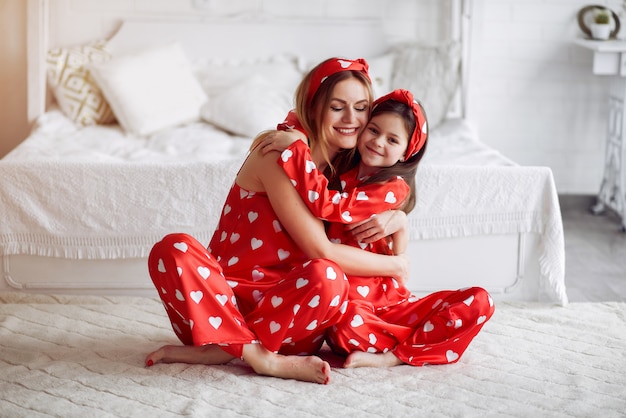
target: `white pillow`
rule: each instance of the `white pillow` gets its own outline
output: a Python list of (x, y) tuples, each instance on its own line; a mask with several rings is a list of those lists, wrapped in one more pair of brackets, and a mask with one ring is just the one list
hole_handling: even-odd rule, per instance
[(438, 125), (445, 119), (460, 82), (460, 66), (461, 50), (459, 42), (452, 42), (440, 45), (424, 45), (417, 43), (408, 43), (399, 45), (394, 48), (395, 57), (394, 64), (394, 71), (391, 88), (401, 88), (410, 90), (413, 94), (424, 106), (430, 129)]
[(365, 58), (369, 66), (369, 74), (372, 81), (372, 86), (375, 99), (380, 97), (390, 92), (391, 90), (391, 84), (394, 62), (394, 54), (390, 52), (383, 55), (372, 58)]
[(106, 98), (121, 126), (130, 133), (141, 136), (150, 134), (162, 129), (180, 124), (198, 120), (200, 107), (207, 101), (206, 94), (193, 74), (189, 63), (181, 46), (177, 43), (150, 48), (131, 54), (114, 57), (110, 61), (90, 65), (91, 72)]
[(277, 124), (283, 121), (289, 111), (293, 106), (293, 93), (278, 87), (261, 75), (254, 75), (210, 98), (208, 102), (201, 108), (201, 116), (204, 120), (232, 133), (247, 137), (254, 137), (264, 130), (275, 129)]
[(194, 73), (210, 99), (216, 96), (254, 75), (258, 75), (264, 78), (275, 87), (289, 92), (293, 96), (298, 85), (303, 77), (303, 73), (299, 70), (296, 58), (289, 55), (277, 55), (261, 59), (239, 60), (222, 60), (215, 58), (194, 63)]
[(85, 45), (81, 45), (68, 48), (56, 48), (49, 50), (46, 57), (47, 79), (59, 106), (63, 113), (76, 123), (81, 125), (104, 124), (115, 122), (115, 117), (100, 89), (87, 68), (90, 63), (107, 61), (112, 57), (107, 48), (106, 41), (100, 40)]

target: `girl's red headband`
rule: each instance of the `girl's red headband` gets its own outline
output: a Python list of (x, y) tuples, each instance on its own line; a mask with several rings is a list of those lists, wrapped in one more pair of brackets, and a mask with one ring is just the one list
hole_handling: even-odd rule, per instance
[(315, 94), (326, 78), (336, 73), (344, 71), (358, 71), (363, 73), (367, 78), (371, 82), (368, 72), (368, 65), (365, 59), (360, 58), (355, 60), (353, 60), (342, 58), (331, 58), (320, 64), (315, 70), (311, 77), (311, 81), (309, 86), (307, 98), (307, 103), (311, 102)]
[(373, 105), (374, 110), (378, 104), (390, 100), (394, 100), (408, 105), (415, 117), (416, 127), (412, 135), (409, 139), (406, 152), (405, 153), (405, 161), (419, 152), (423, 147), (428, 136), (428, 130), (426, 118), (419, 103), (415, 100), (413, 95), (410, 91), (402, 89), (397, 89), (381, 97), (376, 100)]

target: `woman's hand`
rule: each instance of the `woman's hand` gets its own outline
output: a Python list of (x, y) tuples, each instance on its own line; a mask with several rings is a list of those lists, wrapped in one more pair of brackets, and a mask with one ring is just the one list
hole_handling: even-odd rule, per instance
[(370, 243), (403, 230), (408, 230), (408, 219), (404, 212), (397, 210), (388, 210), (366, 220), (345, 226), (347, 229), (352, 232), (353, 236), (358, 240), (365, 243)]
[(263, 155), (264, 155), (272, 151), (282, 152), (297, 140), (308, 141), (302, 132), (295, 130), (278, 130), (269, 134), (260, 142), (259, 147)]

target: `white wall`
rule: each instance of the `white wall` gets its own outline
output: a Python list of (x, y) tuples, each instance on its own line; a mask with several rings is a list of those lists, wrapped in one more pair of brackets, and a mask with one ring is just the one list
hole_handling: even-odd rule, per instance
[[(581, 34), (576, 21), (577, 10), (588, 4), (588, 0), (482, 0), (484, 8), (482, 18), (480, 50), (476, 50), (480, 67), (473, 79), (476, 89), (473, 112), (482, 140), (522, 164), (550, 166), (554, 173), (559, 193), (594, 194), (598, 190), (602, 175), (608, 79), (591, 75), (591, 53), (573, 45), (572, 40)], [(447, 11), (440, 0), (117, 0), (52, 0), (51, 15), (61, 12), (70, 19), (58, 23), (72, 26), (76, 39), (91, 40), (93, 32), (111, 35), (118, 27), (112, 15), (138, 16), (149, 10), (154, 17), (193, 12), (200, 16), (226, 16), (246, 12), (256, 16), (265, 14), (290, 18), (319, 16), (333, 18), (382, 16), (392, 35), (397, 39), (446, 33), (440, 16)], [(2, 70), (1, 84), (6, 86), (19, 85), (25, 72), (24, 57), (10, 64), (16, 71)], [(22, 0), (1, 0), (4, 21), (22, 22), (24, 10), (13, 11), (7, 5), (23, 6)], [(0, 144), (7, 151), (21, 140), (4, 124)], [(95, 14), (100, 20), (98, 29), (70, 17), (76, 11)], [(597, 0), (592, 4), (606, 4), (618, 12), (622, 0)], [(9, 107), (26, 112), (25, 95)], [(16, 45), (24, 45), (25, 28), (16, 28), (14, 35), (21, 39)], [(12, 117), (24, 126), (25, 117)], [(0, 54), (7, 49), (0, 44)], [(626, 32), (626, 16), (623, 23)], [(59, 45), (64, 39), (57, 39)]]
[[(572, 39), (582, 35), (577, 22), (577, 13), (580, 8), (590, 4), (588, 0), (484, 0), (480, 70), (475, 79), (478, 94), (476, 114), (481, 138), (521, 164), (530, 165), (544, 165), (552, 168), (559, 193), (594, 194), (598, 191), (602, 176), (608, 98), (609, 78), (591, 75), (592, 53), (573, 44)], [(607, 5), (617, 13), (622, 9), (621, 1), (600, 1), (590, 3)], [(626, 32), (626, 18), (622, 18), (622, 30)]]

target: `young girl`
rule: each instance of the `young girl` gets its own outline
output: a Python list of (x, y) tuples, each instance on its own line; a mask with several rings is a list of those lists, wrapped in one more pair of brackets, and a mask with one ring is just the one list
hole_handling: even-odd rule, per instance
[[(314, 354), (321, 346), (326, 329), (339, 321), (347, 305), (348, 287), (343, 272), (362, 275), (407, 275), (408, 267), (406, 257), (368, 254), (352, 247), (332, 244), (327, 239), (322, 223), (311, 215), (277, 163), (278, 153), (262, 154), (256, 143), (242, 166), (226, 199), (219, 223), (208, 248), (186, 234), (170, 234), (153, 247), (148, 261), (150, 274), (177, 336), (185, 346), (165, 346), (146, 356), (147, 366), (160, 362), (180, 362), (208, 364), (223, 364), (236, 357), (243, 358), (259, 374), (323, 383), (330, 380), (330, 365), (317, 356), (294, 356), (293, 354)], [(322, 62), (303, 79), (296, 94), (296, 108), (300, 118), (311, 133), (311, 155), (317, 166), (326, 166), (343, 149), (352, 149), (356, 144), (356, 139), (367, 123), (371, 101), (371, 87), (365, 61), (334, 58)]]
[[(296, 141), (283, 151), (280, 163), (311, 211), (321, 218), (329, 221), (327, 236), (332, 240), (382, 254), (403, 253), (407, 244), (406, 230), (400, 230), (390, 239), (384, 239), (369, 243), (360, 242), (352, 230), (344, 225), (356, 220), (362, 220), (386, 210), (401, 209), (408, 213), (415, 205), (415, 171), (425, 151), (427, 139), (427, 124), (423, 109), (410, 92), (403, 90), (395, 90), (374, 102), (370, 121), (358, 141), (358, 153), (349, 165), (354, 166), (341, 176), (342, 192), (329, 190), (326, 178), (321, 175), (307, 155), (307, 148), (302, 141)], [(328, 345), (336, 352), (348, 356), (344, 367), (375, 366), (387, 366), (405, 363), (415, 365), (449, 363), (458, 361), (467, 346), (493, 312), (493, 303), (487, 292), (480, 288), (438, 292), (421, 299), (412, 295), (402, 282), (392, 277), (366, 277), (349, 275), (350, 288), (348, 309), (345, 316), (327, 332)], [(297, 119), (290, 115), (282, 127), (293, 127), (300, 129)]]

